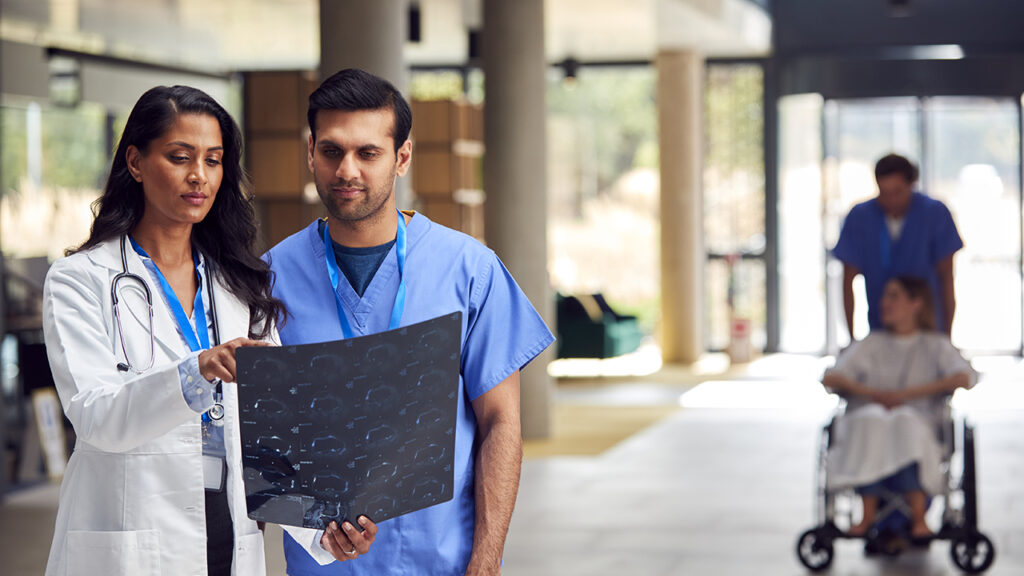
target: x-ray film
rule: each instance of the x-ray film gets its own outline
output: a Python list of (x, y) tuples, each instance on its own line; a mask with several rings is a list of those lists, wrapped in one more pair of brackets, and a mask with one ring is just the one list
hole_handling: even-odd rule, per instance
[(249, 514), (253, 520), (322, 529), (331, 521), (356, 520), (361, 514), (379, 522), (450, 500), (453, 496), (453, 461), (460, 362), (461, 311), (397, 330), (332, 342), (284, 347), (253, 347), (237, 349), (237, 374), (245, 488)]

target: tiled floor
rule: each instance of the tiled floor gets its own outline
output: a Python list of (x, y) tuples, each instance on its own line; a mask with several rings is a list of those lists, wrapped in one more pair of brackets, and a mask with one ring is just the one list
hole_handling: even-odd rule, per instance
[[(793, 552), (797, 535), (812, 524), (813, 469), (818, 434), (830, 402), (813, 382), (819, 366), (800, 360), (795, 366), (778, 359), (767, 359), (742, 374), (729, 374), (734, 380), (690, 386), (661, 382), (562, 386), (558, 402), (598, 405), (651, 405), (682, 401), (682, 410), (597, 456), (568, 456), (530, 460), (525, 463), (520, 494), (507, 545), (504, 572), (505, 576), (588, 575), (666, 576), (805, 575)], [(990, 575), (1024, 575), (1024, 385), (1017, 362), (987, 366), (986, 380), (968, 395), (958, 397), (957, 405), (968, 411), (977, 428), (981, 525), (997, 545), (998, 557)], [(52, 531), (56, 489), (48, 487), (18, 493), (0, 505), (0, 556), (5, 576), (41, 574)], [(843, 576), (909, 575), (933, 576), (958, 574), (949, 560), (948, 544), (936, 543), (929, 552), (906, 555), (897, 561), (865, 559), (857, 543), (838, 543), (832, 574)], [(280, 547), (276, 532), (267, 535), (270, 574), (282, 574)]]
[[(813, 524), (813, 472), (818, 435), (833, 403), (808, 376), (783, 381), (766, 377), (703, 384), (683, 395), (684, 409), (599, 456), (535, 460), (525, 463), (521, 492), (506, 549), (505, 576), (635, 575), (654, 576), (805, 575), (794, 553), (796, 536)], [(954, 402), (968, 412), (977, 430), (981, 527), (994, 541), (999, 555), (989, 574), (1024, 575), (1024, 400), (1015, 364), (994, 367), (985, 383)], [(907, 554), (897, 560), (866, 559), (859, 543), (839, 542), (831, 574), (846, 576), (959, 574), (949, 559), (949, 543), (935, 543), (929, 551)], [(602, 402), (606, 396), (622, 402), (628, 391), (621, 386), (567, 393), (576, 401)], [(655, 402), (658, 395), (646, 389), (642, 395)]]

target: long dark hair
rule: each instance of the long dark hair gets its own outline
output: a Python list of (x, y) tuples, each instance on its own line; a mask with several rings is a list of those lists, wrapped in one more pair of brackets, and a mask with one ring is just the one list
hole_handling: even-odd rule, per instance
[(157, 86), (144, 93), (132, 109), (112, 161), (110, 173), (103, 194), (93, 205), (94, 220), (88, 240), (76, 249), (68, 249), (67, 254), (89, 249), (103, 242), (130, 233), (142, 218), (145, 205), (142, 184), (134, 179), (128, 169), (127, 150), (132, 145), (145, 154), (151, 142), (165, 133), (182, 113), (213, 116), (219, 124), (224, 148), (222, 159), (223, 178), (212, 207), (204, 220), (192, 226), (192, 242), (215, 267), (217, 273), (234, 295), (250, 308), (250, 337), (266, 338), (274, 321), (285, 316), (285, 304), (271, 296), (271, 273), (267, 264), (254, 254), (257, 232), (250, 183), (241, 163), (243, 142), (239, 128), (228, 112), (211, 97), (202, 91), (188, 86)]
[(911, 276), (896, 276), (889, 281), (897, 283), (910, 299), (921, 301), (921, 307), (916, 319), (917, 329), (925, 331), (935, 331), (936, 327), (933, 304), (932, 290), (927, 280), (919, 277)]

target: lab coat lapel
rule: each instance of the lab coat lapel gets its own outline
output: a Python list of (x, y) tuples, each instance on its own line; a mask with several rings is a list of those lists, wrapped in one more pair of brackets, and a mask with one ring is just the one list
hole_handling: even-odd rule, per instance
[[(178, 330), (172, 314), (166, 303), (161, 287), (154, 283), (150, 273), (132, 247), (126, 244), (126, 255), (129, 273), (137, 275), (148, 287), (152, 296), (153, 316), (153, 335), (155, 342), (163, 348), (169, 358), (179, 358), (190, 352)], [(121, 319), (126, 338), (143, 340), (149, 338), (149, 328), (148, 309), (140, 299), (126, 299), (122, 300)], [(111, 280), (122, 271), (120, 245), (120, 237), (103, 243), (90, 253), (91, 260), (107, 267), (111, 270)]]
[[(214, 267), (214, 294), (218, 328), (220, 340), (222, 344), (238, 336), (249, 336), (249, 308), (233, 294), (224, 283)], [(215, 341), (211, 336), (211, 347)], [(204, 291), (204, 297), (208, 296)], [(209, 271), (209, 260), (207, 264)]]

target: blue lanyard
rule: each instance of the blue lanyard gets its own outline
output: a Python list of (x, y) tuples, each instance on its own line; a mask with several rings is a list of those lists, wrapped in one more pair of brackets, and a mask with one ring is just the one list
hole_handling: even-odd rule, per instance
[[(181, 333), (192, 352), (209, 349), (210, 345), (205, 312), (202, 296), (202, 278), (198, 270), (199, 263), (198, 254), (193, 249), (193, 256), (198, 282), (194, 305), (194, 310), (197, 330), (193, 330), (192, 326), (177, 296), (155, 262), (153, 264), (162, 289), (178, 324)], [(128, 237), (136, 253), (152, 260), (144, 250), (133, 238)]]
[[(396, 250), (400, 282), (391, 314), (388, 330), (392, 330), (400, 327), (406, 299), (406, 286), (404, 274), (407, 247), (406, 234), (406, 225), (404, 216), (399, 210), (396, 238)], [(323, 234), (326, 264), (336, 302), (338, 318), (345, 338), (352, 338), (354, 334), (345, 312), (345, 308), (338, 291), (340, 280), (342, 274), (338, 265), (329, 232), (329, 225), (325, 223)]]

